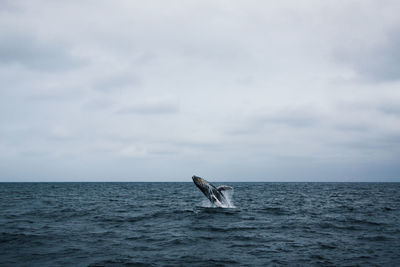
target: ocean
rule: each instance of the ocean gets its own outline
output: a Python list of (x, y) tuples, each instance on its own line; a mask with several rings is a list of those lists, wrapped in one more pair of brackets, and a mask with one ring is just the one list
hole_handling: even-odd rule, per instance
[(400, 183), (223, 183), (233, 186), (234, 192), (231, 200), (234, 206), (230, 208), (214, 208), (192, 182), (182, 183), (0, 183), (0, 266), (400, 266)]

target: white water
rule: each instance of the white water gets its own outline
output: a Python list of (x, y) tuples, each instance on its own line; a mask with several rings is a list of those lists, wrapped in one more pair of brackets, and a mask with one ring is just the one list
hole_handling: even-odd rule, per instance
[(223, 193), (227, 201), (227, 203), (226, 207), (223, 208), (236, 208), (233, 202), (233, 196), (234, 192), (233, 188), (230, 190), (224, 190), (224, 193)]
[(234, 191), (233, 188), (230, 190), (224, 190), (223, 194), (225, 198), (227, 201), (227, 203), (222, 203), (221, 202), (222, 206), (218, 206), (214, 204), (209, 200), (207, 198), (203, 199), (200, 205), (200, 207), (211, 208), (236, 208), (234, 204), (233, 203), (233, 195)]

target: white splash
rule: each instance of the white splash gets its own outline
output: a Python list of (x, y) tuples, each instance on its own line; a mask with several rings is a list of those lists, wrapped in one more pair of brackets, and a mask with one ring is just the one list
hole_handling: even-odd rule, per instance
[(200, 207), (207, 208), (208, 208), (217, 207), (211, 203), (212, 202), (207, 199), (205, 199), (203, 198), (201, 202)]
[(236, 207), (233, 203), (233, 195), (234, 191), (233, 188), (229, 190), (224, 190), (223, 194), (226, 200), (226, 203), (221, 203), (221, 205), (217, 205), (213, 204), (210, 200), (206, 199), (203, 199), (200, 205), (200, 207), (209, 208), (236, 208)]
[(222, 207), (225, 208), (236, 208), (236, 207), (233, 202), (233, 196), (234, 192), (233, 188), (230, 190), (224, 190), (223, 194), (227, 201), (226, 206)]

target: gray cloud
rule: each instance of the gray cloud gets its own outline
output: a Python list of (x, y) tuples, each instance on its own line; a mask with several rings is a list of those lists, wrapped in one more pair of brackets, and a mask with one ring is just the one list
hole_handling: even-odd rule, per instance
[(386, 34), (384, 39), (377, 43), (372, 41), (371, 44), (366, 43), (360, 47), (353, 47), (339, 51), (336, 54), (337, 59), (351, 66), (363, 79), (380, 82), (400, 80), (400, 31), (388, 31)]
[(265, 127), (278, 127), (301, 128), (306, 128), (313, 127), (317, 126), (320, 122), (321, 118), (318, 110), (314, 108), (308, 107), (301, 107), (299, 108), (287, 108), (267, 113), (263, 112), (259, 112), (248, 117), (243, 120), (239, 126), (235, 125), (236, 126), (226, 132), (233, 135), (248, 134), (252, 134), (264, 131)]
[(83, 105), (83, 109), (93, 111), (104, 110), (112, 107), (113, 103), (111, 100), (104, 98), (93, 98), (89, 100)]
[(355, 122), (351, 123), (343, 123), (335, 125), (335, 128), (339, 130), (339, 131), (350, 132), (366, 132), (371, 130), (370, 126), (365, 124), (362, 124)]
[(109, 77), (101, 80), (101, 81), (96, 82), (94, 88), (99, 91), (109, 93), (118, 90), (122, 90), (125, 88), (134, 88), (139, 86), (140, 85), (140, 81), (139, 80), (135, 75), (131, 74), (127, 74), (123, 73), (124, 74), (119, 74), (116, 76)]
[(351, 177), (355, 181), (399, 180), (400, 174), (398, 166), (400, 126), (398, 103), (399, 71), (399, 37), (400, 11), (396, 1), (347, 1), (334, 4), (316, 0), (306, 1), (255, 2), (193, 1), (182, 3), (174, 0), (145, 2), (129, 1), (98, 2), (86, 1), (59, 1), (50, 5), (45, 1), (38, 0), (33, 3), (26, 1), (0, 1), (0, 181), (13, 177), (23, 180), (62, 180), (81, 179), (106, 180), (112, 177), (118, 180), (187, 180), (194, 173), (224, 180), (300, 180), (341, 181)]
[(40, 41), (36, 38), (28, 34), (7, 33), (0, 36), (0, 64), (19, 64), (26, 67), (43, 71), (59, 71), (66, 70), (82, 66), (83, 62), (82, 60), (75, 58), (71, 55), (68, 49), (65, 45), (58, 43), (52, 43)]
[(396, 157), (400, 154), (400, 135), (386, 134), (387, 135), (376, 137), (378, 136), (371, 136), (364, 138), (351, 140), (347, 140), (339, 142), (333, 142), (328, 145), (335, 146), (340, 146), (342, 151), (363, 151), (363, 153), (374, 153), (374, 155), (364, 154), (363, 158), (364, 157), (368, 158), (381, 157), (385, 157), (385, 153), (381, 153), (386, 150), (391, 151), (388, 155)]
[(299, 109), (298, 110), (294, 109), (289, 109), (287, 110), (283, 110), (270, 115), (262, 116), (257, 119), (260, 123), (264, 123), (271, 124), (269, 123), (278, 124), (282, 124), (286, 125), (290, 127), (308, 127), (315, 126), (318, 122), (318, 118), (316, 113), (307, 110), (306, 111)]
[(387, 102), (389, 103), (381, 104), (378, 108), (378, 110), (384, 113), (389, 115), (396, 116), (400, 117), (400, 105), (397, 103), (391, 102)]
[(20, 9), (17, 4), (16, 1), (8, 0), (1, 0), (0, 3), (0, 12), (13, 12), (20, 11)]
[(127, 114), (146, 115), (153, 115), (172, 114), (176, 113), (179, 111), (179, 107), (177, 105), (170, 103), (143, 103), (145, 104), (140, 104), (133, 106), (123, 108), (118, 111), (118, 114)]

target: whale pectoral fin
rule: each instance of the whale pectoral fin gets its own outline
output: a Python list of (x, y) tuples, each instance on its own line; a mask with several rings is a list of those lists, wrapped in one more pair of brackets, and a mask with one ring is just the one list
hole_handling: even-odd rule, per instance
[(225, 190), (232, 190), (233, 188), (229, 186), (223, 185), (221, 186), (220, 186), (216, 189), (220, 192), (221, 192)]

